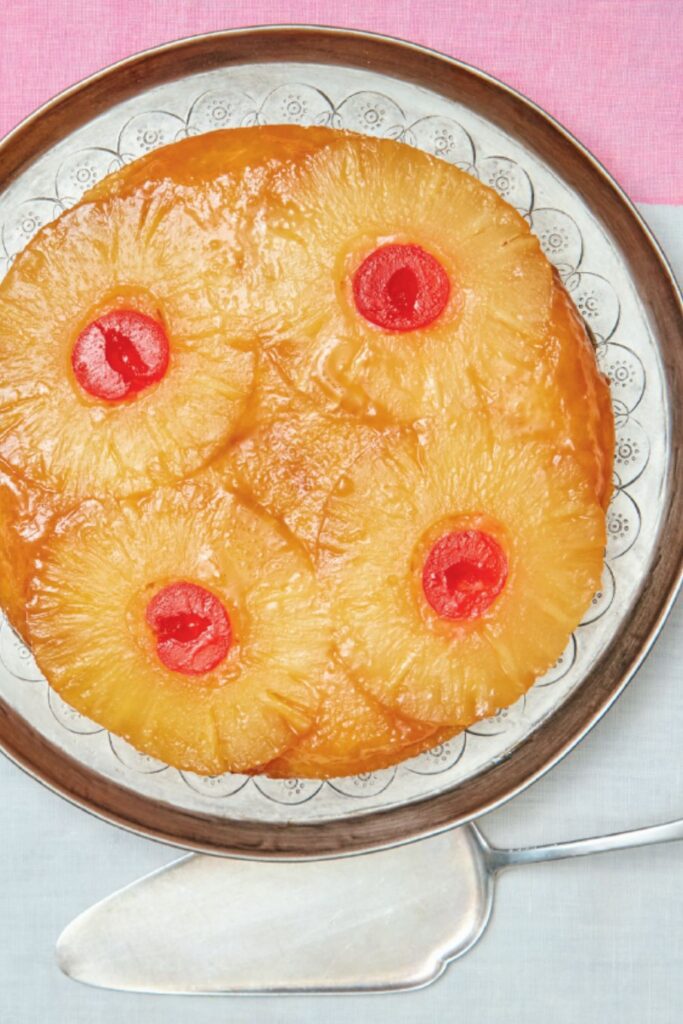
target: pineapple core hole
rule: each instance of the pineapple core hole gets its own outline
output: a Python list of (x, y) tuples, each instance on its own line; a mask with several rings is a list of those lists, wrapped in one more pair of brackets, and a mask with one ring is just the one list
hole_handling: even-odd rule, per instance
[(377, 248), (366, 257), (355, 272), (352, 283), (354, 300), (358, 312), (370, 322), (388, 331), (406, 332), (429, 326), (442, 314), (448, 302), (451, 289), (450, 281), (444, 268), (438, 260), (419, 245), (411, 244), (390, 244)]
[(168, 367), (169, 357), (169, 342), (162, 325), (156, 320), (135, 310), (116, 309), (92, 321), (79, 335), (72, 351), (72, 367), (78, 384), (92, 396), (110, 402), (117, 402), (135, 395), (163, 378)]
[(156, 639), (156, 654), (167, 669), (186, 675), (201, 675), (217, 667), (227, 654), (232, 642), (232, 629), (230, 619), (222, 602), (210, 591), (193, 583), (181, 581), (164, 587), (156, 593), (147, 606), (146, 620)]
[(422, 578), (423, 590), (428, 603), (438, 615), (444, 618), (457, 620), (477, 618), (487, 610), (502, 590), (508, 576), (508, 564), (506, 555), (499, 543), (490, 534), (473, 529), (446, 533), (432, 546), (424, 565)]

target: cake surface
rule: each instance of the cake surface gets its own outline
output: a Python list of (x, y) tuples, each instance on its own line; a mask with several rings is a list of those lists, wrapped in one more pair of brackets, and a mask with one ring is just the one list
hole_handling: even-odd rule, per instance
[(403, 144), (328, 129), (275, 126), (225, 130), (187, 139), (151, 153), (102, 180), (78, 205), (41, 230), (14, 262), (0, 288), (0, 604), (50, 682), (66, 701), (140, 750), (184, 770), (211, 775), (229, 771), (321, 778), (372, 771), (413, 756), (515, 701), (558, 659), (601, 582), (614, 441), (611, 400), (583, 322), (525, 220), (492, 190), (453, 166)]

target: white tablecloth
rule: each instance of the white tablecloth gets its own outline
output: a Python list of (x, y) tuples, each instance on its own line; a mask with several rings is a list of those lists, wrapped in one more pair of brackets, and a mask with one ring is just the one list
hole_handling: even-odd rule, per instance
[[(683, 1018), (683, 844), (514, 870), (501, 878), (493, 921), (481, 944), (429, 989), (393, 996), (220, 999), (139, 996), (86, 988), (64, 978), (54, 964), (55, 939), (69, 920), (91, 903), (178, 855), (172, 850), (119, 831), (58, 799), (4, 759), (0, 759), (0, 1024), (233, 1024), (369, 1024), (376, 1021), (409, 1024), (467, 1021), (471, 1024), (678, 1024)], [(520, 845), (617, 830), (683, 816), (683, 601), (679, 601), (649, 659), (620, 701), (573, 754), (531, 789), (481, 822), (484, 831), (494, 843)], [(683, 280), (683, 208), (646, 206), (642, 209)]]

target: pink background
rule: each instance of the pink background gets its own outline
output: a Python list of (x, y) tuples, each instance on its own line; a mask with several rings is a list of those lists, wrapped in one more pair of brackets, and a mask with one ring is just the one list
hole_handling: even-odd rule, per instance
[(0, 136), (53, 94), (102, 67), (146, 47), (195, 33), (253, 24), (302, 22), (362, 28), (402, 37), (443, 51), (487, 70), (535, 100), (576, 134), (608, 168), (637, 202), (683, 203), (683, 57), (683, 2), (679, 0), (395, 0), (389, 3), (376, 0), (180, 0), (5, 0), (0, 19)]

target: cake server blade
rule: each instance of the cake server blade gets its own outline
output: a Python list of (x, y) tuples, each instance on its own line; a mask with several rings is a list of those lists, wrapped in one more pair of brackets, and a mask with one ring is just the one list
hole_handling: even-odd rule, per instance
[(491, 847), (473, 824), (399, 848), (336, 860), (287, 862), (233, 860), (197, 855), (183, 858), (105, 899), (76, 918), (60, 936), (56, 950), (61, 969), (72, 978), (97, 986), (140, 992), (191, 994), (302, 993), (392, 991), (421, 987), (437, 979), (449, 962), (465, 953), (478, 940), (490, 919), (496, 874), (504, 868), (683, 839), (683, 819), (627, 832), (544, 846), (508, 850)]
[(93, 985), (123, 990), (159, 993), (253, 993), (385, 991), (423, 986), (436, 978), (451, 958), (467, 950), (485, 927), (490, 905), (490, 885), (474, 829), (467, 827), (396, 849), (335, 860), (298, 862), (250, 861), (191, 855), (147, 876), (88, 909), (65, 928), (56, 946), (59, 965), (68, 976)]

